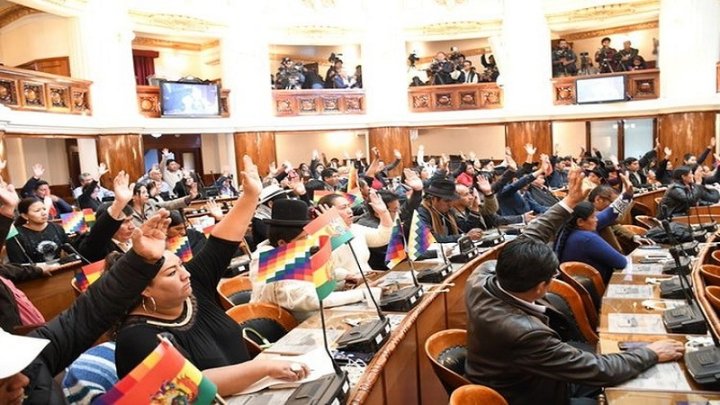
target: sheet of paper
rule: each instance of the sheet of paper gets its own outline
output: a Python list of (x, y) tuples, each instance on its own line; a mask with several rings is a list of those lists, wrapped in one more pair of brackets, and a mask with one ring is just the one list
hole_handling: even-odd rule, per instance
[(611, 284), (607, 286), (606, 294), (606, 298), (625, 299), (648, 299), (653, 298), (653, 286), (649, 285)]
[(663, 268), (663, 264), (643, 264), (628, 262), (628, 266), (624, 269), (623, 268), (622, 274), (628, 274), (651, 275), (662, 275)]
[[(268, 353), (276, 353), (290, 355), (298, 355), (312, 351), (323, 346), (323, 340), (322, 329), (295, 328), (289, 332), (278, 341), (264, 351)], [(343, 332), (342, 330), (327, 329), (327, 339), (330, 344), (339, 338)]]
[(316, 380), (321, 377), (335, 372), (331, 361), (328, 355), (322, 347), (320, 347), (303, 355), (297, 356), (263, 355), (263, 359), (268, 360), (279, 360), (302, 363), (308, 366), (310, 370), (309, 375), (301, 381), (292, 383), (284, 380), (268, 377), (263, 378), (250, 386), (238, 394), (239, 395), (254, 393), (269, 387), (280, 388), (287, 388), (299, 386), (302, 383)]
[(225, 399), (228, 405), (256, 405), (279, 404), (285, 404), (296, 389), (285, 389), (283, 390), (268, 390), (250, 394), (234, 396)]
[(684, 373), (677, 362), (671, 362), (658, 364), (642, 373), (635, 378), (619, 386), (626, 389), (662, 390), (665, 391), (690, 391), (691, 389), (687, 381)]
[(660, 314), (641, 314), (619, 313), (612, 313), (608, 315), (608, 331), (611, 333), (635, 333), (658, 334), (664, 334), (666, 331)]

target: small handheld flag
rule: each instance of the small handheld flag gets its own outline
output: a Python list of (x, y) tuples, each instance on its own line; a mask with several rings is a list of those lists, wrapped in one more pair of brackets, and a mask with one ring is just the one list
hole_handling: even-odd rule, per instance
[(428, 225), (421, 220), (416, 209), (413, 215), (410, 230), (408, 244), (408, 254), (411, 260), (417, 260), (421, 255), (427, 251), (431, 244), (436, 243), (436, 241)]
[(19, 234), (18, 230), (17, 229), (14, 224), (11, 224), (11, 226), (7, 235), (6, 240), (9, 240)]
[(308, 224), (304, 228), (311, 240), (318, 240), (322, 236), (330, 236), (332, 249), (334, 250), (351, 240), (354, 237), (349, 228), (339, 214), (335, 207), (324, 213)]
[(188, 237), (186, 236), (177, 236), (167, 240), (166, 245), (167, 245), (167, 249), (176, 254), (180, 258), (183, 263), (188, 263), (193, 257), (193, 255)]
[(82, 233), (88, 230), (87, 225), (85, 222), (85, 217), (83, 212), (77, 211), (67, 213), (61, 215), (62, 226), (66, 234), (77, 233)]
[(96, 215), (94, 211), (90, 208), (87, 208), (82, 210), (85, 222), (86, 223), (88, 228), (92, 227), (95, 224), (96, 220)]
[(403, 239), (402, 230), (399, 221), (396, 221), (391, 233), (390, 241), (389, 241), (385, 257), (385, 261), (388, 268), (391, 269), (407, 258)]
[(99, 261), (83, 266), (79, 272), (75, 274), (76, 285), (80, 292), (85, 292), (89, 286), (99, 279), (104, 271), (105, 261), (104, 259)]
[(186, 404), (209, 404), (215, 399), (217, 392), (216, 385), (201, 373), (193, 364), (183, 357), (180, 353), (167, 339), (161, 338), (160, 344), (136, 367), (110, 390), (100, 397), (95, 399), (93, 403), (104, 405), (109, 404), (127, 405), (156, 403), (161, 404), (181, 403)]

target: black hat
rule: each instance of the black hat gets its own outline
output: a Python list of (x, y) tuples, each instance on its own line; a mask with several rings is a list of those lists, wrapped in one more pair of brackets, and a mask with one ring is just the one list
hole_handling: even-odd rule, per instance
[(424, 192), (428, 195), (444, 199), (451, 200), (456, 200), (461, 197), (455, 192), (455, 183), (449, 180), (444, 179), (432, 180)]
[(283, 199), (275, 201), (272, 207), (271, 219), (266, 219), (262, 222), (272, 227), (294, 227), (296, 228), (303, 227), (310, 222), (308, 215), (308, 206), (303, 200)]

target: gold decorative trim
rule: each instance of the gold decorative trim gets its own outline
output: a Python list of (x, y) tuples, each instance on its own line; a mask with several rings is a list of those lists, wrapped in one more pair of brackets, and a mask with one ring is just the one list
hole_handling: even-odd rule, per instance
[(580, 32), (563, 35), (563, 38), (569, 41), (581, 40), (586, 39), (599, 37), (603, 37), (615, 34), (631, 32), (641, 30), (653, 29), (659, 27), (659, 21), (654, 21), (608, 28), (604, 29)]
[(15, 5), (4, 9), (0, 11), (0, 29), (26, 16), (34, 14), (41, 13), (41, 11), (23, 6), (19, 5)]
[(417, 35), (431, 36), (438, 35), (456, 35), (500, 30), (502, 26), (502, 20), (491, 20), (489, 21), (460, 21), (439, 23), (417, 27), (413, 27), (406, 30), (407, 33)]
[(646, 1), (625, 2), (621, 2), (606, 4), (574, 10), (567, 11), (546, 15), (548, 23), (551, 27), (557, 23), (565, 23), (572, 22), (574, 23), (586, 21), (601, 21), (620, 16), (625, 16), (648, 12), (659, 12), (660, 4), (660, 0), (644, 0)]
[(131, 11), (130, 15), (133, 21), (142, 24), (165, 28), (180, 31), (206, 32), (212, 28), (219, 27), (219, 25), (210, 21), (186, 15), (172, 14), (165, 14), (147, 13), (135, 11)]
[(286, 31), (288, 35), (297, 36), (308, 36), (312, 37), (331, 36), (339, 36), (348, 34), (350, 31), (349, 29), (335, 26), (315, 25), (308, 25), (306, 26), (300, 26), (288, 27)]
[[(473, 56), (478, 56), (483, 54), (483, 52), (489, 56), (493, 54), (491, 48), (487, 47), (488, 48), (476, 48), (464, 50), (459, 48), (458, 52), (463, 55), (467, 58)], [(435, 55), (425, 56), (420, 57), (416, 63), (420, 64), (431, 63)], [(444, 53), (449, 54), (447, 51)]]
[(176, 41), (168, 40), (157, 38), (152, 38), (136, 36), (132, 42), (132, 46), (141, 46), (159, 48), (165, 48), (190, 51), (200, 51), (217, 47), (220, 43), (219, 40), (213, 40), (200, 44)]

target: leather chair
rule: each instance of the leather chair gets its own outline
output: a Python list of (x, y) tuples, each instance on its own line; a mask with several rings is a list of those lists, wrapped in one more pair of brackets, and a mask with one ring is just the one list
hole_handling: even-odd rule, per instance
[(451, 394), (449, 405), (508, 405), (508, 403), (497, 391), (485, 386), (472, 384), (460, 387)]
[(243, 329), (243, 334), (250, 353), (253, 357), (262, 351), (264, 346), (277, 341), (291, 330), (295, 328), (298, 324), (297, 320), (286, 310), (278, 306), (266, 303), (251, 303), (235, 306), (226, 311), (227, 315), (237, 322)]
[(593, 328), (598, 326), (598, 314), (606, 287), (599, 272), (590, 265), (580, 262), (565, 262), (560, 265), (560, 279), (568, 284), (575, 289), (580, 296), (586, 309), (586, 314)]
[(227, 310), (237, 305), (246, 304), (250, 302), (252, 291), (252, 283), (248, 276), (238, 276), (221, 280), (217, 287), (217, 291), (220, 298), (220, 302), (224, 309)]
[(720, 265), (720, 250), (716, 250), (711, 253), (711, 264)]
[(646, 215), (638, 215), (634, 217), (635, 221), (642, 226), (648, 229), (650, 229), (661, 225), (660, 221), (656, 218), (652, 216)]
[(622, 225), (625, 229), (631, 232), (636, 235), (644, 236), (647, 232), (649, 230), (645, 228), (640, 226), (632, 225)]
[(590, 324), (582, 301), (578, 293), (568, 284), (558, 279), (552, 279), (545, 298), (554, 308), (565, 316), (572, 323), (570, 326), (577, 329), (574, 334), (580, 334), (588, 345), (592, 346), (596, 345), (599, 339), (594, 327)]
[(425, 341), (425, 352), (431, 363), (433, 369), (445, 388), (449, 396), (457, 388), (470, 383), (464, 376), (465, 362), (467, 351), (466, 347), (467, 343), (467, 331), (462, 329), (450, 329), (434, 333)]
[(72, 278), (70, 282), (74, 293), (76, 298), (80, 296), (82, 293), (82, 292), (78, 286), (75, 278)]

